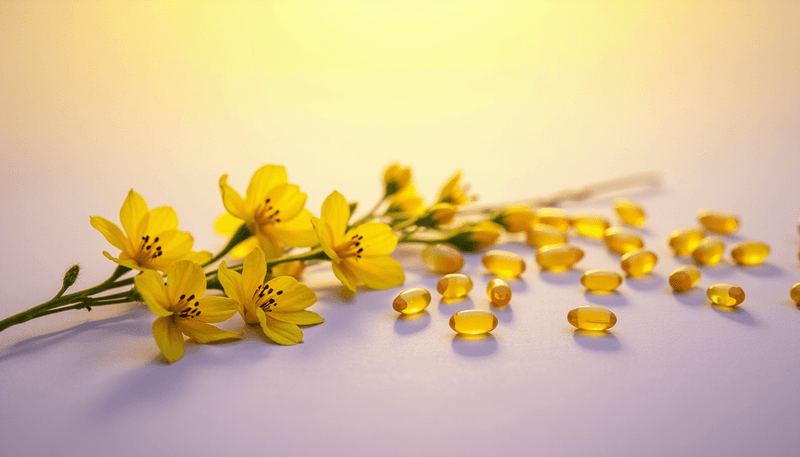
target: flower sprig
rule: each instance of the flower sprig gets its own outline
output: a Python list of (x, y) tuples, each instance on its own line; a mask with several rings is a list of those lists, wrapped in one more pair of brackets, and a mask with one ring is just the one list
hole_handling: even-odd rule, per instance
[[(103, 255), (117, 265), (108, 279), (95, 286), (68, 294), (81, 269), (76, 265), (67, 270), (60, 289), (52, 299), (0, 321), (0, 331), (29, 320), (66, 311), (142, 301), (157, 316), (153, 324), (153, 339), (168, 363), (183, 358), (185, 338), (201, 344), (242, 339), (242, 334), (211, 326), (239, 314), (244, 325), (258, 324), (269, 341), (283, 346), (303, 342), (302, 327), (324, 323), (323, 317), (307, 309), (318, 300), (312, 288), (298, 281), (307, 262), (330, 261), (334, 275), (353, 293), (360, 283), (371, 289), (391, 289), (406, 282), (402, 265), (391, 256), (398, 243), (446, 243), (469, 253), (493, 245), (503, 232), (516, 233), (528, 229), (534, 218), (532, 208), (591, 198), (596, 195), (642, 185), (650, 187), (659, 185), (654, 175), (638, 175), (558, 193), (550, 197), (500, 205), (477, 206), (459, 171), (444, 183), (435, 202), (427, 206), (416, 190), (410, 168), (393, 163), (384, 171), (383, 195), (360, 219), (350, 220), (356, 206), (335, 190), (328, 195), (317, 218), (305, 206), (307, 196), (296, 184), (290, 184), (284, 166), (266, 165), (255, 171), (243, 197), (229, 185), (225, 174), (219, 180), (222, 205), (228, 213), (217, 221), (216, 229), (229, 237), (227, 244), (214, 256), (208, 251), (193, 251), (194, 240), (190, 233), (178, 229), (178, 214), (167, 205), (150, 209), (142, 196), (130, 189), (119, 212), (120, 227), (101, 216), (90, 216), (90, 222), (119, 253), (115, 256), (103, 250)], [(227, 256), (245, 261), (229, 266), (225, 260), (215, 270), (212, 265)], [(205, 295), (210, 289), (220, 294)]]

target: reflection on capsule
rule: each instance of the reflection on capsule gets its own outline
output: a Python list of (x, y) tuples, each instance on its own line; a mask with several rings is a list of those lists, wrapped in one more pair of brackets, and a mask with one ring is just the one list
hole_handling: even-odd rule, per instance
[(570, 219), (566, 211), (560, 208), (540, 208), (535, 213), (536, 219), (538, 223), (553, 226), (562, 233), (566, 233), (570, 226)]
[(741, 288), (735, 285), (726, 283), (719, 283), (711, 286), (707, 289), (707, 295), (712, 302), (718, 305), (730, 307), (736, 306), (742, 303), (745, 299), (745, 293)]
[(604, 218), (602, 216), (590, 214), (576, 214), (572, 216), (571, 222), (577, 233), (583, 236), (598, 239), (602, 239), (606, 229), (608, 229), (610, 225), (608, 221)]
[(460, 270), (464, 264), (464, 259), (462, 254), (457, 250), (450, 246), (442, 244), (427, 245), (422, 252), (422, 258), (424, 263), (434, 272), (443, 274), (454, 273)]
[(642, 208), (631, 200), (621, 198), (614, 201), (614, 208), (619, 217), (624, 224), (639, 228), (644, 227), (646, 222), (646, 217)]
[(577, 262), (583, 258), (584, 254), (583, 250), (567, 243), (550, 245), (540, 248), (536, 255), (536, 262), (545, 270), (555, 272), (564, 271), (569, 269)]
[(533, 247), (540, 248), (548, 245), (566, 243), (567, 241), (566, 235), (554, 227), (546, 224), (532, 224), (526, 232), (528, 244)]
[(692, 255), (695, 261), (700, 264), (706, 266), (711, 266), (717, 264), (721, 259), (725, 249), (725, 245), (719, 238), (713, 237), (707, 237), (700, 241), (700, 242), (693, 252)]
[(617, 273), (611, 270), (595, 269), (584, 272), (580, 279), (581, 283), (589, 290), (595, 292), (611, 292), (617, 289), (622, 284), (622, 277)]
[(690, 255), (705, 236), (704, 232), (695, 228), (689, 228), (673, 231), (669, 237), (669, 244), (677, 256)]
[(500, 250), (490, 250), (483, 255), (482, 262), (490, 271), (496, 275), (508, 278), (516, 278), (526, 269), (526, 265), (522, 257), (514, 253)]
[(457, 273), (455, 274), (449, 274), (440, 279), (437, 284), (437, 291), (446, 299), (454, 299), (466, 296), (473, 289), (473, 283), (470, 277), (466, 275)]
[(507, 305), (510, 301), (512, 297), (512, 291), (507, 282), (500, 278), (492, 279), (487, 286), (487, 294), (492, 304), (499, 307)]
[(498, 324), (498, 319), (493, 313), (486, 311), (473, 309), (456, 312), (449, 320), (450, 327), (455, 331), (461, 334), (466, 334), (473, 335), (484, 334), (490, 332), (496, 328)]
[(412, 288), (403, 291), (396, 297), (392, 304), (394, 310), (403, 314), (412, 314), (417, 313), (425, 309), (431, 301), (431, 295), (425, 288)]
[(657, 262), (657, 256), (652, 252), (645, 249), (640, 249), (624, 254), (621, 259), (621, 267), (629, 276), (634, 277), (642, 276), (648, 274), (653, 268)]
[(604, 331), (616, 325), (617, 319), (614, 313), (604, 307), (591, 305), (593, 306), (582, 306), (569, 311), (567, 318), (569, 323), (579, 329), (593, 331)]
[(765, 243), (757, 241), (742, 241), (732, 245), (731, 255), (735, 262), (736, 262), (740, 265), (756, 265), (762, 263), (770, 253), (770, 248)]
[(605, 231), (603, 239), (608, 248), (613, 252), (619, 254), (624, 254), (633, 250), (640, 249), (644, 246), (644, 242), (638, 233), (621, 227), (611, 227)]
[(723, 234), (729, 234), (735, 231), (739, 225), (739, 221), (737, 217), (730, 213), (708, 210), (703, 210), (698, 213), (698, 219), (705, 229), (711, 232)]

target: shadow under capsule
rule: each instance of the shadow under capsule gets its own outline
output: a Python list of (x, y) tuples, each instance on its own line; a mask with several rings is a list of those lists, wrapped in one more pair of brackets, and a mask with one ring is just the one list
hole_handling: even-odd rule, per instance
[(717, 305), (710, 301), (708, 301), (709, 306), (719, 315), (741, 324), (751, 326), (757, 326), (758, 324), (754, 317), (744, 309), (738, 306), (731, 306), (733, 307)]
[(554, 272), (543, 269), (540, 270), (539, 274), (541, 279), (548, 284), (557, 285), (572, 285), (580, 283), (580, 277), (585, 273), (581, 270), (572, 268), (561, 272)]
[(627, 306), (629, 303), (626, 297), (618, 291), (604, 292), (598, 292), (586, 290), (584, 293), (586, 300), (594, 304), (605, 306)]
[(496, 338), (490, 333), (485, 334), (475, 335), (456, 334), (453, 338), (452, 343), (452, 347), (455, 352), (463, 356), (474, 357), (484, 357), (495, 353), (499, 347)]
[(514, 314), (511, 305), (513, 302), (512, 298), (512, 302), (506, 305), (498, 306), (491, 304), (491, 308), (490, 311), (497, 317), (499, 322), (507, 323), (512, 322)]
[(651, 272), (645, 275), (636, 277), (627, 276), (625, 279), (625, 283), (632, 289), (640, 291), (646, 291), (658, 288), (665, 284), (664, 278), (657, 274)]
[(785, 271), (781, 268), (771, 263), (763, 263), (756, 265), (744, 265), (738, 266), (739, 270), (746, 274), (758, 277), (779, 277), (785, 275)]
[(685, 305), (690, 306), (697, 307), (707, 302), (706, 295), (699, 286), (695, 286), (684, 292), (678, 292), (671, 288), (669, 290), (675, 300)]
[(396, 318), (394, 324), (394, 330), (396, 334), (404, 335), (416, 333), (423, 330), (428, 327), (431, 321), (431, 317), (427, 310), (423, 310), (413, 314), (399, 314)]
[(610, 331), (596, 331), (577, 329), (573, 333), (573, 338), (576, 343), (582, 347), (590, 350), (608, 352), (615, 352), (621, 350), (621, 344), (618, 338)]
[(450, 299), (440, 298), (438, 305), (438, 309), (440, 313), (449, 316), (459, 311), (467, 310), (475, 308), (475, 304), (469, 296), (465, 296), (457, 299)]

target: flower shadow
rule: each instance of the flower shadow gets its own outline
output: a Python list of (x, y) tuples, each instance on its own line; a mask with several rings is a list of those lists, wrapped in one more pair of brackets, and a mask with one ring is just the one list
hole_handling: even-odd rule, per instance
[(470, 335), (458, 334), (453, 337), (452, 344), (453, 350), (460, 355), (470, 357), (485, 357), (493, 354), (497, 351), (498, 347), (497, 341), (493, 335), (487, 333), (480, 335)]

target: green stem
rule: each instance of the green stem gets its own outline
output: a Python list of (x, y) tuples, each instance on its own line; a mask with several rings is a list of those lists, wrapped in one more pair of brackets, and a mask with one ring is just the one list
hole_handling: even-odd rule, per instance
[(354, 227), (356, 227), (364, 223), (369, 221), (374, 218), (374, 214), (386, 200), (387, 197), (384, 196), (370, 209), (368, 213), (356, 221), (348, 225), (348, 229)]
[(210, 260), (202, 265), (204, 268), (209, 265), (210, 265), (219, 260), (223, 257), (231, 250), (237, 245), (248, 238), (252, 235), (246, 223), (243, 223), (237, 230), (231, 238), (225, 247), (215, 256)]

